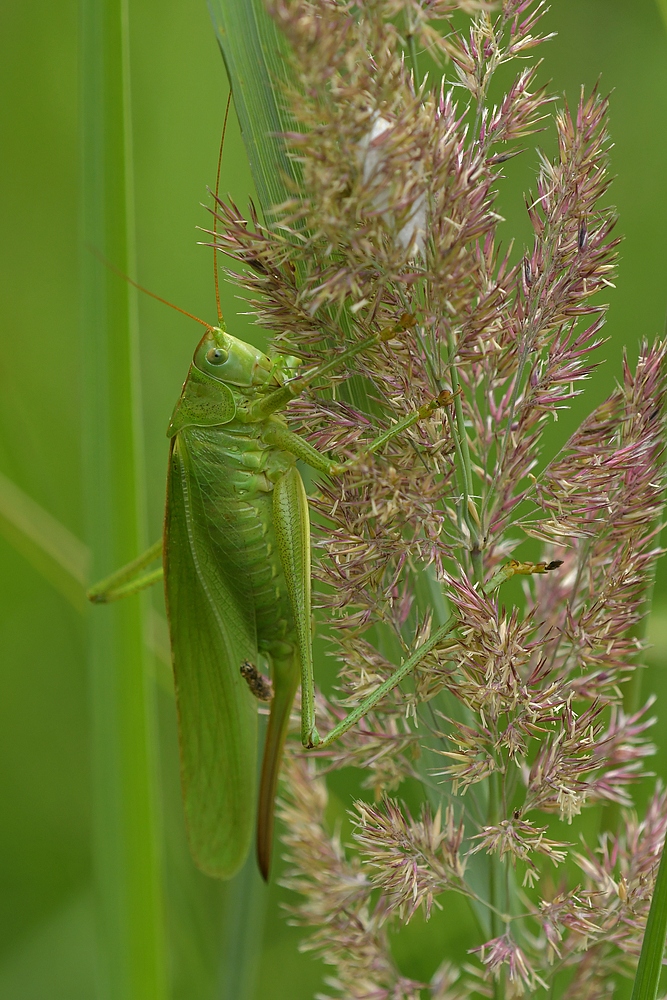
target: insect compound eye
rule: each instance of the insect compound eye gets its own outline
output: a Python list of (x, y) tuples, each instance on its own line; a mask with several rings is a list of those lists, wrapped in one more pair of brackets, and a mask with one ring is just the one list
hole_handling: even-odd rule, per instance
[(217, 347), (211, 347), (206, 354), (206, 359), (208, 363), (214, 366), (218, 366), (224, 364), (227, 360), (229, 355), (227, 350)]

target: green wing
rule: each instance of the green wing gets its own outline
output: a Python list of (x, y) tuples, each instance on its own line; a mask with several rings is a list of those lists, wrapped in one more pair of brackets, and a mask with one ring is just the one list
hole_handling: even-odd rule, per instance
[(239, 671), (243, 661), (258, 662), (253, 603), (244, 594), (243, 576), (224, 563), (216, 549), (215, 537), (226, 525), (212, 523), (214, 517), (224, 517), (224, 504), (213, 505), (202, 484), (212, 480), (211, 470), (200, 470), (182, 433), (172, 440), (167, 490), (164, 542), (165, 586), (175, 680), (184, 804), (190, 847), (196, 863), (205, 873), (224, 879), (232, 877), (242, 865), (249, 850), (253, 830), (256, 778), (257, 705)]

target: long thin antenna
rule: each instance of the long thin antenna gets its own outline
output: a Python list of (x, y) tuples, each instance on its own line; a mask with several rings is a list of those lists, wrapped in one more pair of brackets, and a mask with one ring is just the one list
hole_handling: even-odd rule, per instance
[[(214, 212), (213, 219), (213, 257), (215, 294), (219, 326), (224, 329), (224, 322), (222, 314), (220, 299), (218, 266), (217, 261), (217, 247), (216, 243), (217, 231), (217, 212)], [(223, 150), (232, 95), (231, 87), (230, 89), (227, 101), (220, 144), (215, 187), (215, 201), (218, 201)]]
[(203, 326), (211, 332), (215, 329), (212, 325), (186, 310), (176, 305), (141, 285), (129, 276), (106, 258), (93, 246), (88, 243), (88, 248), (103, 264), (138, 290), (143, 293), (191, 319)]

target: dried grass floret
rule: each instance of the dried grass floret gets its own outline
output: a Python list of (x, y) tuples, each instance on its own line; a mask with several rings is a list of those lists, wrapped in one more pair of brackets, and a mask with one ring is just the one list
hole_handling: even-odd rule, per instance
[(356, 802), (355, 837), (362, 859), (371, 870), (369, 876), (372, 882), (383, 890), (388, 902), (388, 912), (396, 911), (403, 922), (408, 922), (421, 905), (428, 919), (437, 894), (453, 887), (465, 892), (463, 880), (464, 865), (460, 852), (464, 829), (462, 823), (456, 823), (453, 807), (448, 807), (443, 818), (441, 808), (433, 816), (427, 806), (423, 807), (419, 820), (415, 820), (395, 802), (386, 799), (379, 809), (361, 801)]

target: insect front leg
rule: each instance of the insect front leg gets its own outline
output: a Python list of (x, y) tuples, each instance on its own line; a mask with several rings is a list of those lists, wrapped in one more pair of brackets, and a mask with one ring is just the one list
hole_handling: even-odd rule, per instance
[(336, 462), (324, 455), (308, 442), (288, 429), (279, 421), (269, 420), (262, 436), (267, 443), (290, 453), (314, 469), (332, 477), (338, 476), (355, 465), (362, 457), (375, 453), (391, 440), (419, 421), (428, 417), (439, 408), (449, 405), (456, 395), (445, 389), (440, 394), (418, 408), (367, 444), (359, 456), (341, 463)]
[[(329, 746), (355, 725), (414, 670), (425, 656), (457, 628), (459, 622), (453, 615), (420, 646), (382, 683), (342, 720), (321, 740), (314, 726), (314, 701), (312, 705), (312, 725), (310, 741), (303, 740), (305, 747), (323, 749)], [(302, 439), (282, 426), (277, 424), (270, 432), (276, 445), (291, 452), (317, 470), (330, 475), (338, 475), (352, 463), (340, 464), (331, 461)], [(508, 579), (515, 575), (541, 574), (557, 569), (561, 562), (543, 563), (522, 563), (510, 559), (483, 588), (484, 594), (488, 596), (493, 593)], [(367, 454), (376, 451), (391, 438), (438, 408), (451, 402), (452, 393), (441, 393), (438, 397), (381, 435), (366, 450)], [(308, 673), (309, 697), (313, 696), (312, 665)], [(306, 717), (302, 716), (302, 727)]]
[(262, 436), (266, 443), (294, 455), (298, 459), (317, 471), (333, 477), (341, 474), (347, 468), (346, 464), (333, 461), (319, 451), (307, 441), (287, 428), (283, 423), (275, 419), (271, 419), (264, 430)]

